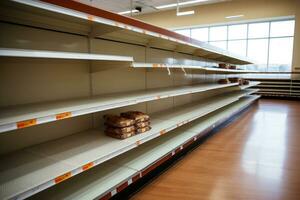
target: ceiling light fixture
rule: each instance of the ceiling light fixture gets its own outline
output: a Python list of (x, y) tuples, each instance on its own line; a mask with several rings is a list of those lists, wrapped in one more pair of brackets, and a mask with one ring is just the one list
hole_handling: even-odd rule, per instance
[(179, 6), (179, 0), (177, 0), (177, 4), (176, 15), (179, 16), (191, 15), (195, 13), (194, 10), (181, 12), (180, 13), (179, 8), (180, 4)]
[(178, 16), (191, 15), (195, 13), (194, 10), (190, 10), (192, 11), (178, 12), (175, 14)]
[(233, 18), (237, 18), (244, 17), (244, 15), (235, 15), (231, 16), (226, 16), (225, 18), (229, 19)]
[(131, 10), (127, 11), (119, 12), (118, 14), (122, 15), (129, 14), (132, 12), (133, 13), (141, 12), (139, 10), (135, 9), (133, 10), (129, 11)]
[(194, 4), (196, 3), (210, 1), (208, 0), (193, 0), (191, 1), (181, 2), (177, 4), (178, 3), (169, 4), (158, 6), (155, 7), (158, 9), (162, 9), (176, 7), (178, 5), (180, 6), (185, 5)]

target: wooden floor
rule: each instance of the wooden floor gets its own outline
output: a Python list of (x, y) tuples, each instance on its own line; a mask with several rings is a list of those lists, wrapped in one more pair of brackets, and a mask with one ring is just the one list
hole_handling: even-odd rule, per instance
[(260, 100), (259, 103), (252, 108), (233, 123), (223, 129), (217, 134), (212, 137), (163, 174), (156, 179), (133, 197), (132, 199), (150, 200), (169, 199), (215, 199), (219, 200), (230, 199), (245, 199), (254, 200), (261, 199), (266, 200), (281, 199), (285, 200), (300, 199), (300, 101), (272, 100)]

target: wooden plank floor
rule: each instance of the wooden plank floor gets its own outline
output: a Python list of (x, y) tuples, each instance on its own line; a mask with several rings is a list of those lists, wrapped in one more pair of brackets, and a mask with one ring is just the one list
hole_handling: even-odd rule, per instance
[(300, 101), (272, 100), (260, 100), (258, 104), (245, 113), (237, 120), (212, 137), (140, 191), (132, 199), (150, 200), (169, 199), (215, 199), (219, 200), (230, 199), (247, 199), (252, 200), (261, 199), (265, 200), (272, 199), (283, 199), (285, 200), (300, 199)]

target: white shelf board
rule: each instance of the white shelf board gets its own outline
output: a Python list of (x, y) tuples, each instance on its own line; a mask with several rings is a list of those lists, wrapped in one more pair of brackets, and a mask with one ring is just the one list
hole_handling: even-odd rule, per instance
[(300, 94), (296, 93), (291, 93), (287, 91), (288, 92), (272, 92), (260, 91), (258, 92), (257, 93), (257, 94), (264, 95), (280, 96), (295, 96), (300, 97)]
[[(73, 176), (84, 171), (83, 167), (88, 164), (92, 163), (93, 167), (127, 151), (164, 134), (167, 132), (214, 111), (236, 101), (241, 97), (247, 95), (247, 90), (210, 98), (198, 103), (194, 103), (172, 109), (162, 113), (152, 115), (152, 129), (146, 133), (140, 134), (124, 140), (115, 139), (107, 136), (100, 130), (92, 130), (76, 134), (52, 141), (30, 147), (6, 156), (0, 160), (2, 164), (0, 174), (0, 199), (10, 198), (14, 197), (23, 198), (43, 190), (56, 184), (56, 181), (61, 175), (68, 174), (68, 176)], [(21, 156), (29, 159), (19, 159)]]
[(259, 90), (262, 92), (272, 92), (276, 93), (277, 92), (286, 92), (295, 93), (299, 93), (300, 95), (300, 90), (288, 89), (290, 88), (284, 89), (277, 89), (273, 88), (275, 89), (271, 88), (260, 88)]
[(41, 193), (33, 196), (28, 199), (34, 199), (38, 200), (43, 199), (53, 199), (57, 200), (61, 199), (68, 200), (78, 200), (87, 199), (85, 200), (100, 199), (101, 195), (106, 193), (111, 190), (119, 184), (139, 174), (140, 173), (135, 170), (127, 167), (123, 167), (113, 164), (109, 161), (100, 165), (77, 176), (69, 180), (65, 181), (60, 184)]
[[(45, 15), (49, 18), (55, 20), (53, 23), (62, 20), (72, 23), (77, 22), (93, 27), (95, 33), (94, 37), (101, 37), (106, 39), (117, 40), (123, 42), (129, 42), (141, 45), (149, 45), (153, 47), (170, 50), (173, 50), (175, 45), (180, 52), (220, 61), (221, 62), (226, 62), (240, 64), (249, 64), (254, 62), (248, 58), (230, 52), (203, 42), (198, 41), (196, 42), (191, 39), (186, 38), (185, 41), (177, 36), (169, 36), (157, 31), (158, 27), (153, 27), (149, 24), (145, 25), (152, 28), (148, 30), (141, 28), (137, 25), (131, 25), (114, 20), (110, 18), (102, 17), (97, 16), (52, 4), (34, 0), (13, 0), (13, 2), (9, 4), (8, 8), (16, 10), (14, 13), (5, 13), (5, 19), (15, 22), (22, 23), (27, 17), (31, 18), (35, 16), (37, 18), (31, 23), (37, 23), (40, 27), (39, 18), (43, 18)], [(55, 25), (51, 24), (48, 28), (57, 29)], [(122, 21), (126, 20), (126, 17), (122, 16), (118, 16), (118, 18), (124, 18)], [(106, 29), (112, 31), (104, 31), (105, 35), (102, 31)], [(135, 24), (141, 24), (138, 20)], [(21, 15), (16, 13), (21, 12)], [(100, 32), (98, 36), (97, 31)], [(29, 12), (30, 16), (27, 16)], [(167, 33), (167, 30), (163, 31)], [(81, 31), (80, 34), (84, 34)]]
[(120, 166), (126, 166), (130, 168), (135, 170), (142, 171), (157, 161), (161, 158), (195, 137), (200, 135), (198, 133), (204, 133), (205, 129), (210, 127), (214, 127), (217, 123), (228, 118), (238, 112), (245, 107), (246, 107), (254, 101), (260, 97), (258, 96), (248, 96), (240, 99), (240, 100), (222, 108), (221, 111), (215, 111), (210, 114), (204, 116), (180, 127), (169, 133), (144, 145), (139, 146), (138, 148), (121, 155), (117, 160), (112, 160), (112, 162)]
[(50, 51), (40, 50), (20, 49), (19, 49), (0, 48), (0, 56), (3, 57), (14, 57), (35, 58), (41, 58), (62, 59), (67, 59), (88, 60), (109, 61), (126, 62), (133, 62), (133, 57), (123, 56), (110, 55), (98, 54), (85, 53), (69, 52)]
[(252, 73), (257, 71), (246, 70), (240, 69), (232, 70), (234, 69), (227, 69), (208, 67), (192, 65), (188, 65), (172, 64), (154, 63), (141, 63), (133, 62), (131, 65), (131, 67), (136, 68), (168, 68), (172, 69), (173, 68), (177, 68), (181, 69), (183, 68), (192, 69), (196, 69), (204, 71), (210, 73), (220, 73), (224, 74), (231, 73)]
[(35, 121), (34, 125), (41, 124), (66, 118), (78, 116), (101, 111), (121, 107), (127, 106), (143, 102), (176, 96), (207, 91), (217, 89), (234, 86), (238, 85), (236, 83), (224, 85), (213, 83), (206, 83), (208, 84), (203, 84), (188, 86), (175, 87), (144, 90), (97, 96), (90, 98), (86, 98), (53, 102), (41, 103), (10, 107), (0, 109), (0, 133), (20, 128), (19, 124), (22, 122), (34, 119)]
[[(156, 162), (163, 157), (190, 140), (195, 137), (199, 137), (199, 133), (203, 132), (207, 128), (212, 127), (217, 123), (226, 119), (238, 112), (250, 104), (258, 98), (258, 96), (249, 96), (242, 98), (238, 101), (226, 107), (222, 108), (222, 112), (214, 112), (209, 115), (202, 117), (167, 134), (161, 137), (143, 145), (122, 155), (96, 167), (88, 171), (60, 184), (42, 192), (32, 197), (32, 199), (72, 199), (76, 200), (83, 199), (94, 199), (99, 197), (123, 182), (126, 175), (128, 180), (135, 174), (140, 173), (149, 166)], [(130, 169), (135, 171), (126, 171)]]
[(226, 73), (224, 74), (231, 73), (233, 74), (238, 73), (254, 73), (258, 71), (251, 70), (237, 69), (228, 69), (216, 68), (210, 67), (207, 67), (203, 68), (203, 69), (208, 72), (219, 73)]
[(300, 85), (291, 85), (293, 84), (285, 85), (280, 84), (278, 85), (269, 85), (261, 84), (256, 87), (261, 88), (300, 88)]
[(246, 85), (238, 86), (242, 89), (245, 89), (255, 86), (259, 85), (261, 82), (257, 81), (250, 81), (248, 85)]
[(247, 95), (252, 95), (250, 94), (256, 93), (260, 91), (260, 89), (247, 89), (246, 92), (247, 90)]

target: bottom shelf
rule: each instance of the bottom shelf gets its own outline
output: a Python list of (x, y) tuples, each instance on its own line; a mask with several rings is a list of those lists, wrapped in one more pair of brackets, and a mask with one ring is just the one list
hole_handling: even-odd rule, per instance
[(31, 197), (31, 199), (85, 199), (108, 198), (114, 195), (149, 172), (161, 163), (168, 159), (199, 138), (209, 130), (231, 117), (252, 103), (260, 97), (258, 96), (248, 96), (242, 98), (238, 101), (218, 110), (174, 130), (167, 134), (155, 139), (128, 152), (112, 159), (68, 180), (46, 190)]

